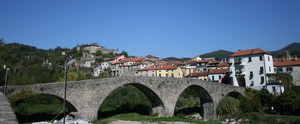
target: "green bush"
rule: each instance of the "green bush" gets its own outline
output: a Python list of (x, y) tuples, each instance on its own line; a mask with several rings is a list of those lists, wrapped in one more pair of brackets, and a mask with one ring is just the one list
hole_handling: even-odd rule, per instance
[(227, 96), (223, 98), (220, 102), (217, 108), (217, 113), (220, 115), (226, 116), (230, 118), (232, 118), (236, 116), (240, 111), (240, 102), (239, 100), (232, 97), (229, 97)]

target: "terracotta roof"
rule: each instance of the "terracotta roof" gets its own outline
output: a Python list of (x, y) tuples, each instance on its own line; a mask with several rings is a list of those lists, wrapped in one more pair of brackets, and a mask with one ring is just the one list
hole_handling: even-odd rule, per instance
[(93, 59), (88, 59), (84, 61), (93, 61), (95, 59), (91, 58)]
[(212, 61), (214, 62), (209, 62), (209, 64), (217, 64), (221, 62), (218, 61)]
[(159, 68), (156, 69), (159, 70), (173, 70), (179, 68), (171, 65), (167, 65)]
[(220, 63), (216, 66), (219, 67), (229, 67), (229, 64), (227, 63)]
[(194, 73), (191, 73), (186, 76), (188, 77), (195, 77), (204, 76), (208, 76), (209, 72), (198, 72)]
[(207, 59), (209, 60), (203, 60), (197, 62), (199, 63), (207, 63), (214, 60), (215, 59)]
[(172, 62), (176, 63), (178, 65), (184, 65), (185, 63), (177, 61), (172, 60)]
[(142, 57), (138, 57), (136, 58), (126, 58), (123, 60), (118, 62), (112, 63), (113, 65), (127, 62), (136, 62), (141, 61), (144, 59)]
[(286, 66), (293, 66), (300, 65), (300, 59), (282, 59), (284, 60), (274, 61), (274, 65), (275, 67)]
[(189, 63), (196, 63), (199, 62), (193, 59), (190, 60), (186, 62)]
[(139, 69), (138, 71), (153, 70), (157, 70), (157, 67), (156, 69), (154, 65), (153, 65), (147, 68)]
[(258, 48), (256, 49), (242, 50), (238, 50), (238, 51), (231, 55), (231, 57), (242, 56), (248, 55), (261, 54), (272, 54), (272, 53)]
[(213, 69), (208, 73), (211, 74), (226, 74), (224, 73), (228, 72), (228, 69)]

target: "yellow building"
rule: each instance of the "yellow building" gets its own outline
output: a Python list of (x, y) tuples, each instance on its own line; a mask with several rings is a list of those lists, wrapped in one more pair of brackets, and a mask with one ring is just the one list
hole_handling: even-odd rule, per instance
[(183, 77), (183, 73), (180, 67), (175, 67), (171, 65), (167, 65), (159, 68), (157, 68), (157, 76), (160, 77), (172, 77), (181, 78)]

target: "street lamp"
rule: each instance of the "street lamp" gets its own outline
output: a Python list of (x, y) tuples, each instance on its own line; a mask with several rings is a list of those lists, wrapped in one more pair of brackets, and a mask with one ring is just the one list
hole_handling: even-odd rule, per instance
[(4, 65), (4, 69), (6, 69), (5, 83), (4, 92), (5, 97), (6, 96), (7, 88), (7, 79), (9, 68), (6, 68), (6, 65)]
[(69, 61), (72, 57), (72, 55), (68, 53), (67, 56), (65, 52), (62, 52), (62, 55), (65, 56), (65, 74), (64, 81), (65, 79), (64, 84), (64, 98), (63, 109), (64, 113), (63, 124), (65, 124), (66, 109), (66, 95), (67, 81), (67, 67), (68, 59)]

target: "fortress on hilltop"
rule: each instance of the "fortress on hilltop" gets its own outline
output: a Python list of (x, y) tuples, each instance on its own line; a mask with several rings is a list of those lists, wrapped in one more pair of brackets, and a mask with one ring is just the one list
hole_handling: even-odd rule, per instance
[(88, 51), (92, 54), (92, 53), (96, 53), (97, 50), (101, 50), (103, 54), (107, 54), (113, 52), (111, 53), (118, 54), (119, 53), (119, 49), (108, 49), (102, 46), (101, 46), (97, 43), (91, 43), (90, 45), (86, 44), (83, 45), (83, 50), (87, 50)]

